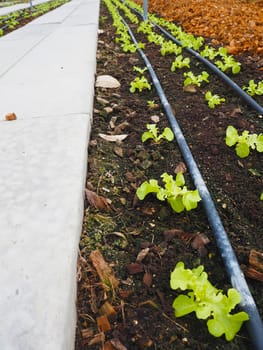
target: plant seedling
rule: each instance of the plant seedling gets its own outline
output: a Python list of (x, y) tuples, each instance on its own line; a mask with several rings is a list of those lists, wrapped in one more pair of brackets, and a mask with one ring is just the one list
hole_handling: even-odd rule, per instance
[(261, 201), (263, 201), (263, 193), (262, 191), (260, 198)]
[(140, 92), (145, 89), (151, 90), (151, 86), (148, 81), (146, 77), (142, 76), (143, 77), (136, 77), (130, 84), (130, 92), (133, 93), (138, 89), (139, 91)]
[(142, 142), (144, 142), (149, 139), (153, 139), (153, 141), (157, 143), (162, 139), (166, 139), (167, 141), (171, 141), (174, 139), (174, 135), (171, 129), (167, 127), (166, 127), (162, 133), (158, 135), (158, 126), (157, 128), (156, 124), (147, 124), (146, 126), (148, 130), (142, 134)]
[(142, 75), (143, 75), (143, 74), (147, 69), (147, 67), (141, 68), (137, 66), (134, 66), (133, 69), (133, 71), (137, 72)]
[(152, 109), (156, 108), (157, 107), (159, 106), (154, 102), (156, 101), (152, 100), (148, 100), (147, 103), (148, 107)]
[(231, 69), (232, 73), (235, 74), (239, 73), (240, 71), (241, 64), (240, 63), (235, 61), (235, 59), (231, 56), (226, 55), (222, 57), (224, 62), (220, 61), (219, 60), (215, 62), (216, 66), (221, 70), (224, 72), (228, 70), (229, 69)]
[(205, 82), (209, 82), (208, 78), (209, 76), (209, 74), (205, 71), (204, 71), (199, 75), (195, 76), (191, 71), (189, 72), (184, 73), (184, 75), (186, 78), (184, 81), (184, 86), (192, 85), (196, 85), (200, 87), (202, 82), (205, 81)]
[(182, 48), (174, 43), (170, 40), (168, 41), (164, 41), (161, 45), (161, 47), (160, 52), (162, 56), (164, 56), (168, 54), (174, 54), (178, 55), (182, 52)]
[(208, 106), (212, 109), (214, 109), (216, 105), (218, 105), (222, 103), (223, 102), (225, 102), (225, 98), (220, 98), (219, 95), (216, 94), (212, 95), (211, 91), (207, 91), (205, 95), (205, 98), (208, 103)]
[(137, 197), (142, 200), (150, 193), (156, 193), (157, 199), (161, 201), (167, 200), (173, 210), (178, 213), (182, 212), (185, 208), (188, 212), (189, 211), (197, 207), (198, 202), (201, 200), (198, 190), (188, 190), (185, 185), (185, 181), (184, 177), (182, 173), (177, 173), (175, 181), (173, 176), (166, 173), (162, 173), (161, 177), (164, 183), (164, 187), (159, 186), (158, 181), (154, 179), (151, 179), (142, 183), (138, 188), (136, 192)]
[(176, 68), (182, 69), (180, 68), (186, 67), (190, 68), (190, 60), (187, 56), (187, 58), (183, 58), (183, 57), (184, 56), (181, 55), (177, 56), (173, 62), (171, 67), (171, 71), (173, 72), (177, 69)]
[(248, 321), (249, 317), (247, 313), (243, 311), (234, 314), (230, 312), (241, 302), (241, 297), (238, 291), (233, 288), (228, 289), (227, 295), (212, 285), (208, 279), (208, 275), (204, 271), (204, 267), (201, 265), (193, 269), (184, 269), (184, 262), (178, 262), (170, 277), (170, 285), (172, 289), (190, 290), (187, 294), (181, 294), (174, 299), (173, 306), (177, 318), (188, 314), (195, 311), (196, 318), (206, 320), (209, 333), (215, 337), (219, 337), (224, 334), (227, 341), (231, 341), (240, 329), (244, 321)]
[(250, 148), (255, 149), (259, 152), (263, 152), (263, 134), (249, 134), (248, 130), (243, 131), (241, 135), (239, 135), (237, 129), (236, 129), (231, 125), (227, 127), (226, 134), (226, 145), (230, 147), (236, 145), (235, 149), (237, 154), (240, 158), (244, 158), (248, 156), (250, 152)]
[(258, 95), (263, 95), (263, 80), (256, 84), (254, 80), (250, 80), (248, 86), (243, 86), (243, 90), (247, 92), (247, 94), (251, 96)]

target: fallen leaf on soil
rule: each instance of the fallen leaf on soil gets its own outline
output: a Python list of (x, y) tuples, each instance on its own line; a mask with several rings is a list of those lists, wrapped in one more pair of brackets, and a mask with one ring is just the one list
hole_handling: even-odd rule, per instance
[(109, 318), (110, 318), (114, 317), (117, 313), (113, 306), (107, 301), (101, 306), (100, 310), (100, 314), (102, 314), (108, 317)]
[(103, 139), (110, 142), (120, 142), (127, 138), (128, 134), (112, 135), (110, 135), (99, 133), (99, 136)]
[(185, 92), (196, 93), (197, 90), (195, 86), (190, 84), (191, 85), (184, 86), (183, 89)]
[(146, 271), (144, 274), (143, 279), (143, 283), (149, 288), (151, 287), (153, 278), (152, 272), (151, 274), (149, 271)]
[(119, 290), (119, 296), (123, 299), (127, 299), (130, 295), (134, 293), (134, 290)]
[(99, 250), (96, 250), (91, 252), (90, 257), (91, 260), (93, 265), (97, 272), (100, 279), (103, 284), (103, 288), (106, 290), (114, 289), (118, 288), (119, 282), (114, 275), (114, 274), (111, 268), (108, 264), (104, 259)]
[(139, 263), (131, 263), (127, 265), (126, 266), (126, 267), (128, 271), (129, 274), (135, 274), (143, 272), (144, 270), (143, 266)]
[(148, 248), (144, 248), (146, 249), (142, 249), (138, 254), (136, 260), (138, 262), (142, 262), (142, 261), (148, 254), (150, 249)]
[(103, 343), (105, 340), (105, 336), (103, 332), (96, 334), (93, 338), (88, 344), (88, 346), (91, 346), (99, 343)]
[(124, 132), (122, 131), (131, 125), (129, 123), (125, 121), (125, 122), (122, 123), (118, 125), (114, 128), (113, 134), (116, 135), (120, 134), (122, 132)]
[(111, 339), (110, 341), (112, 345), (113, 345), (116, 350), (128, 350), (120, 341), (118, 338), (113, 338), (115, 339)]
[(191, 244), (192, 248), (197, 249), (200, 256), (203, 257), (207, 255), (207, 250), (205, 247), (205, 245), (209, 243), (210, 241), (208, 237), (204, 234), (202, 233), (198, 233), (193, 239)]
[(86, 188), (85, 191), (86, 197), (90, 205), (99, 210), (111, 211), (110, 202), (110, 200), (102, 196), (97, 195), (96, 193)]
[(114, 153), (121, 158), (123, 158), (124, 155), (122, 147), (116, 145), (114, 148)]
[(103, 346), (104, 347), (100, 349), (103, 350), (116, 350), (115, 346), (114, 348), (113, 345), (109, 342), (111, 341), (107, 341)]
[(240, 107), (238, 107), (234, 109), (231, 114), (231, 117), (236, 117), (240, 114), (242, 114), (242, 111)]
[(8, 113), (5, 117), (6, 120), (8, 121), (12, 121), (17, 119), (16, 114), (14, 113)]
[(148, 305), (158, 310), (160, 310), (160, 308), (157, 303), (156, 303), (152, 300), (147, 300), (145, 301), (140, 303), (139, 305), (140, 307), (146, 305)]
[(111, 330), (111, 326), (109, 321), (106, 315), (102, 315), (102, 316), (97, 317), (96, 322), (97, 320), (97, 325), (98, 329), (102, 332), (106, 332)]
[(205, 247), (205, 245), (209, 243), (210, 241), (208, 237), (205, 234), (201, 233), (187, 233), (180, 229), (172, 229), (164, 232), (165, 241), (170, 241), (176, 236), (185, 242), (187, 245), (191, 243), (192, 248), (197, 249), (201, 257), (207, 255), (207, 251)]
[(88, 328), (86, 329), (82, 329), (81, 331), (81, 335), (83, 339), (90, 338), (94, 335), (94, 332), (92, 328)]
[(181, 162), (176, 166), (175, 171), (176, 174), (180, 173), (180, 172), (184, 174), (185, 173), (187, 172), (187, 168), (184, 162)]
[(126, 179), (130, 182), (136, 182), (136, 176), (131, 172), (126, 172), (125, 175)]

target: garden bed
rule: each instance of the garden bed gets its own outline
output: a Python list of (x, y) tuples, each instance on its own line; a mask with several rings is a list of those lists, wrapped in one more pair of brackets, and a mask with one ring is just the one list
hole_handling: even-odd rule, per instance
[[(212, 284), (226, 292), (231, 286), (204, 211), (201, 204), (194, 210), (177, 214), (165, 203), (150, 195), (143, 201), (139, 201), (135, 194), (137, 189), (144, 180), (157, 179), (165, 172), (174, 175), (183, 170), (188, 188), (194, 189), (189, 173), (175, 141), (169, 142), (163, 140), (157, 144), (150, 140), (143, 144), (141, 137), (146, 128), (146, 124), (155, 123), (161, 131), (169, 125), (154, 87), (139, 93), (129, 93), (130, 83), (135, 78), (134, 65), (143, 68), (143, 63), (137, 54), (124, 53), (115, 41), (115, 33), (109, 13), (102, 2), (97, 58), (97, 75), (107, 74), (115, 77), (122, 85), (117, 89), (96, 88), (93, 127), (90, 144), (87, 185), (87, 203), (81, 240), (78, 276), (78, 325), (76, 343), (76, 350), (93, 349), (212, 349), (248, 349), (253, 348), (244, 326), (232, 342), (227, 342), (224, 337), (214, 338), (208, 332), (205, 321), (196, 319), (194, 314), (175, 319), (172, 303), (179, 292), (170, 289), (170, 273), (180, 260), (190, 269), (203, 264)], [(147, 43), (145, 50), (158, 76), (212, 196), (239, 262), (244, 271), (248, 268), (251, 251), (263, 251), (263, 228), (262, 215), (263, 203), (259, 198), (263, 188), (262, 154), (253, 150), (247, 158), (238, 158), (233, 147), (227, 147), (225, 143), (225, 133), (228, 125), (232, 125), (240, 131), (247, 130), (258, 134), (263, 132), (262, 117), (248, 106), (216, 77), (211, 74), (209, 84), (190, 91), (183, 90), (184, 70), (169, 71), (174, 57), (161, 56), (156, 45)], [(242, 65), (241, 72), (233, 77), (240, 87), (247, 84), (250, 79), (263, 80), (262, 57), (258, 51), (250, 51), (234, 56)], [(101, 253), (112, 272), (116, 286), (107, 290), (100, 279), (96, 264), (90, 255), (94, 250)], [(248, 284), (262, 316), (263, 312), (262, 282), (248, 278)], [(209, 108), (204, 96), (208, 89), (225, 98), (226, 102), (213, 109)], [(105, 311), (105, 304), (113, 307), (107, 316), (109, 323), (105, 329), (100, 323)], [(191, 71), (196, 73), (205, 68), (191, 57)], [(195, 238), (201, 235), (209, 240), (209, 244), (193, 244)], [(136, 34), (141, 42), (148, 42), (143, 35)], [(262, 105), (263, 97), (258, 95), (255, 100)], [(127, 135), (121, 142), (118, 135)], [(144, 75), (150, 80), (147, 71)], [(93, 192), (100, 196), (94, 198)], [(193, 7), (196, 1), (190, 1)]]

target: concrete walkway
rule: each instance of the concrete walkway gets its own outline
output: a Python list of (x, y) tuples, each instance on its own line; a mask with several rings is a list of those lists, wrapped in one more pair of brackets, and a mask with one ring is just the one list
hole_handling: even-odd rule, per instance
[[(87, 149), (92, 117), (94, 82), (99, 11), (99, 0), (74, 0), (37, 19), (24, 27), (0, 38), (0, 287), (0, 350), (74, 350), (74, 342), (76, 318), (75, 309), (76, 287), (76, 266), (79, 238), (81, 231), (83, 212), (83, 197), (87, 159)], [(13, 121), (5, 121), (5, 115), (13, 111), (18, 119)]]

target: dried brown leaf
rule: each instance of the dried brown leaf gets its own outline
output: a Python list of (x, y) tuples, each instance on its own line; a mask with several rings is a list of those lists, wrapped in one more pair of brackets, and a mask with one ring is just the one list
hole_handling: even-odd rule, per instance
[(5, 117), (6, 120), (8, 121), (12, 121), (17, 119), (17, 117), (15, 113), (8, 113)]
[(194, 86), (196, 85), (190, 85), (192, 84), (185, 86), (183, 87), (183, 91), (192, 93), (196, 93), (197, 91), (196, 87)]
[(176, 174), (180, 173), (180, 172), (184, 174), (185, 173), (187, 172), (187, 168), (184, 162), (181, 162), (176, 166), (175, 171)]
[(114, 135), (120, 134), (122, 132), (124, 132), (122, 131), (131, 125), (127, 122), (122, 122), (122, 123), (116, 126), (113, 132)]
[(99, 133), (99, 136), (103, 139), (110, 142), (120, 142), (127, 138), (128, 134), (112, 135), (110, 135)]
[(147, 271), (144, 274), (143, 279), (143, 283), (149, 288), (150, 288), (152, 284), (153, 276), (151, 272)]
[(111, 330), (111, 326), (107, 316), (106, 315), (102, 315), (102, 316), (97, 317), (96, 322), (97, 320), (97, 325), (98, 329), (102, 332), (106, 332)]
[(103, 332), (96, 334), (93, 338), (88, 344), (88, 346), (91, 346), (99, 343), (103, 343), (105, 340), (105, 336)]
[(150, 250), (151, 249), (147, 247), (147, 248), (141, 250), (138, 254), (136, 260), (138, 262), (142, 262), (142, 261), (148, 254)]
[(116, 145), (114, 148), (114, 153), (121, 158), (123, 158), (124, 154), (123, 149), (122, 147)]
[(114, 274), (111, 268), (105, 260), (99, 250), (96, 250), (91, 252), (90, 257), (91, 261), (97, 272), (103, 284), (103, 286), (105, 290), (109, 290), (110, 288), (114, 289), (118, 287), (119, 283), (119, 282), (114, 275)]
[(205, 247), (205, 245), (209, 243), (210, 241), (208, 237), (204, 234), (202, 233), (200, 233), (196, 235), (192, 241), (191, 246), (193, 247), (191, 248), (197, 249), (201, 257), (203, 257), (207, 255), (207, 250)]
[(110, 200), (102, 196), (97, 195), (95, 192), (90, 190), (86, 188), (85, 191), (86, 197), (90, 205), (99, 210), (111, 211), (110, 202)]
[(126, 267), (128, 271), (129, 274), (135, 274), (140, 273), (144, 271), (144, 269), (142, 265), (143, 264), (137, 263), (131, 263), (127, 265), (126, 266)]
[(113, 345), (116, 350), (128, 350), (120, 341), (118, 338), (113, 338), (115, 339), (111, 339), (110, 341), (112, 345)]

